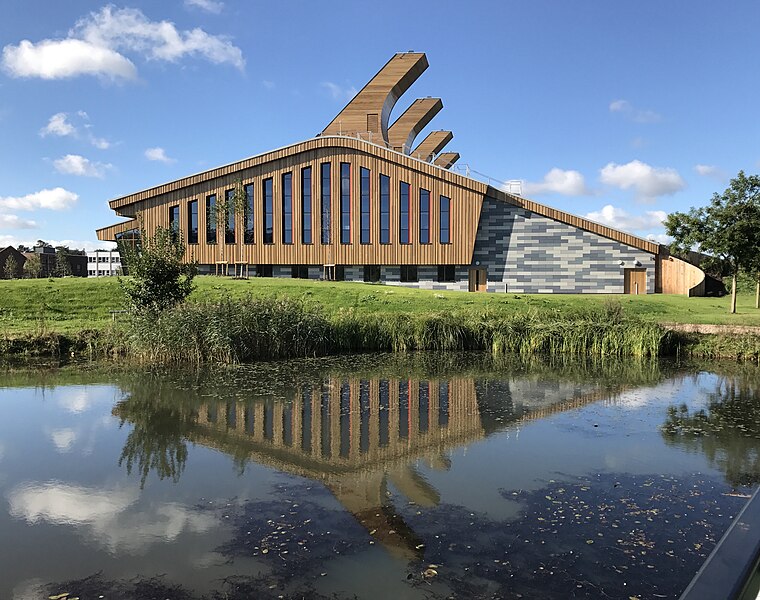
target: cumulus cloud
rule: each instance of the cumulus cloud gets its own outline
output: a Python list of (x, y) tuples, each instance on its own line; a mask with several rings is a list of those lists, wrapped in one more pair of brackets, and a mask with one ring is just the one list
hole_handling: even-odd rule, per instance
[(654, 167), (638, 160), (634, 160), (622, 166), (611, 162), (601, 169), (600, 176), (602, 183), (623, 189), (634, 189), (640, 201), (649, 202), (653, 201), (659, 196), (673, 194), (685, 188), (686, 184), (677, 171), (671, 168), (660, 168)]
[(213, 515), (194, 512), (176, 503), (164, 503), (141, 507), (139, 501), (139, 491), (134, 488), (102, 488), (73, 485), (53, 481), (45, 483), (32, 482), (17, 486), (7, 495), (11, 515), (33, 524), (43, 521), (54, 524), (74, 527), (79, 532), (113, 553), (120, 552), (135, 554), (142, 552), (148, 546), (158, 541), (171, 542), (185, 532), (202, 533), (217, 525)]
[(641, 215), (634, 215), (630, 214), (623, 209), (608, 204), (598, 211), (590, 212), (585, 215), (586, 218), (600, 224), (625, 231), (645, 231), (653, 229), (660, 228), (667, 215), (666, 211), (648, 211)]
[(351, 100), (359, 91), (353, 86), (348, 86), (344, 87), (332, 82), (326, 81), (321, 83), (322, 87), (325, 88), (334, 100), (343, 101)]
[(79, 20), (64, 39), (46, 39), (36, 43), (24, 39), (17, 45), (4, 46), (2, 62), (5, 70), (11, 77), (28, 78), (35, 77), (50, 80), (68, 78), (83, 75), (93, 75), (113, 80), (133, 80), (137, 78), (137, 66), (123, 53), (133, 53), (150, 60), (175, 62), (187, 56), (199, 57), (216, 64), (229, 63), (241, 70), (246, 66), (241, 50), (232, 44), (226, 36), (211, 35), (199, 28), (180, 32), (170, 21), (150, 21), (139, 9), (129, 8), (120, 9), (110, 5)]
[(651, 123), (658, 122), (663, 118), (659, 114), (651, 110), (644, 110), (634, 107), (631, 103), (626, 100), (620, 99), (610, 103), (609, 108), (610, 112), (618, 113), (635, 122), (640, 123)]
[(49, 135), (62, 136), (68, 136), (76, 133), (76, 129), (68, 120), (68, 115), (62, 111), (51, 116), (47, 125), (40, 130), (40, 134), (43, 138)]
[(718, 179), (724, 179), (726, 176), (725, 172), (721, 169), (713, 165), (695, 164), (694, 171), (699, 175), (705, 177), (710, 177)]
[(77, 437), (77, 433), (73, 429), (67, 428), (53, 430), (50, 434), (51, 440), (60, 454), (68, 452), (76, 441)]
[(80, 129), (85, 129), (84, 138), (95, 147), (99, 149), (107, 149), (112, 145), (107, 139), (96, 137), (92, 134), (90, 130), (92, 126), (89, 122), (89, 115), (84, 111), (80, 110), (74, 115), (70, 115), (65, 112), (60, 112), (51, 116), (47, 125), (40, 130), (40, 136), (45, 137), (52, 135), (61, 137), (68, 136), (78, 139), (83, 138)]
[(224, 7), (224, 3), (220, 1), (210, 0), (185, 0), (184, 2), (185, 6), (190, 7), (200, 8), (200, 9), (210, 13), (217, 14), (221, 13)]
[(155, 147), (153, 148), (149, 148), (145, 150), (144, 155), (148, 160), (162, 162), (168, 164), (176, 162), (176, 159), (171, 158), (167, 156), (165, 150), (160, 147)]
[(112, 164), (106, 164), (92, 161), (80, 155), (69, 154), (54, 161), (53, 164), (55, 168), (59, 173), (88, 177), (103, 178), (106, 171), (112, 168)]
[(527, 196), (545, 194), (558, 194), (570, 196), (576, 196), (588, 194), (589, 190), (586, 186), (584, 178), (580, 172), (573, 170), (564, 170), (557, 168), (552, 168), (544, 177), (543, 182), (526, 182), (524, 185), (524, 192)]
[(44, 189), (38, 192), (19, 197), (14, 197), (10, 196), (4, 197), (0, 196), (0, 209), (23, 210), (28, 211), (40, 209), (61, 210), (69, 208), (77, 202), (78, 198), (77, 194), (60, 187), (50, 189)]
[[(16, 215), (8, 214), (0, 214), (0, 229), (34, 229), (38, 227), (37, 223), (35, 221), (31, 220), (22, 219)], [(6, 248), (7, 244), (1, 246)]]

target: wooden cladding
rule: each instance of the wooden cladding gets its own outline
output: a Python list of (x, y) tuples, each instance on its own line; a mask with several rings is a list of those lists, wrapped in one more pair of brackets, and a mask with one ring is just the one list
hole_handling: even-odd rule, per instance
[[(194, 202), (214, 202), (242, 183), (253, 211), (235, 215), (232, 219), (219, 219), (219, 228), (211, 216), (213, 209), (198, 211), (197, 228), (208, 236), (199, 235), (198, 243), (188, 245), (188, 258), (205, 265), (220, 261), (283, 265), (317, 265), (470, 264), (483, 195), (398, 164), (393, 164), (370, 153), (347, 148), (330, 147), (286, 157), (269, 163), (141, 201), (135, 205), (149, 236), (157, 226), (169, 226), (169, 205), (180, 212), (175, 222), (185, 225), (195, 221), (188, 211)], [(252, 227), (255, 235), (242, 237), (240, 233)], [(451, 243), (441, 243), (439, 231), (445, 231), (444, 239), (451, 238)], [(187, 241), (189, 231), (181, 230)], [(224, 234), (232, 231), (234, 238)], [(420, 194), (427, 199), (422, 204)]]

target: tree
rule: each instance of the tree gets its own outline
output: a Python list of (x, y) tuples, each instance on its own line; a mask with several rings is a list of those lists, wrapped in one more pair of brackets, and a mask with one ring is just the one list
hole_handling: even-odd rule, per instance
[(3, 269), (4, 277), (7, 279), (15, 279), (18, 277), (20, 268), (17, 259), (13, 256), (9, 256), (6, 260)]
[(127, 297), (130, 309), (141, 314), (155, 315), (184, 301), (193, 289), (193, 279), (197, 271), (196, 264), (185, 264), (183, 260), (186, 248), (180, 232), (158, 227), (153, 236), (148, 236), (141, 232), (141, 243), (139, 248), (127, 249), (126, 261), (129, 266), (130, 279), (119, 279), (120, 285)]
[(71, 275), (71, 266), (68, 257), (68, 248), (63, 246), (56, 248), (56, 258), (55, 275), (58, 277), (65, 277)]
[(42, 267), (41, 263), (41, 259), (38, 253), (33, 253), (28, 256), (24, 264), (23, 269), (24, 273), (28, 276), (32, 278), (38, 278), (40, 275)]
[(247, 278), (248, 272), (248, 264), (243, 258), (244, 251), (243, 244), (247, 229), (248, 221), (251, 217), (248, 213), (248, 198), (242, 180), (238, 178), (235, 184), (234, 193), (232, 200), (232, 208), (234, 217), (240, 225), (237, 230), (235, 240), (238, 251), (238, 258), (235, 270), (235, 276), (238, 276), (237, 269), (237, 265), (240, 264), (240, 278)]
[[(686, 213), (678, 212), (668, 215), (665, 224), (667, 233), (675, 239), (672, 246), (674, 252), (683, 253), (696, 247), (701, 251), (725, 262), (732, 279), (732, 292), (730, 312), (736, 313), (736, 279), (739, 272), (744, 271), (755, 274), (760, 287), (760, 176), (756, 175), (747, 176), (741, 170), (722, 194), (715, 193), (708, 207), (692, 208)], [(760, 296), (756, 301), (756, 305), (760, 304)]]

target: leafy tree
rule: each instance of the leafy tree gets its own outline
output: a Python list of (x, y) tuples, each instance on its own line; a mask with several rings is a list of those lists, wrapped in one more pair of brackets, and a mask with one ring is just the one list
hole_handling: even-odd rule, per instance
[(6, 260), (3, 269), (3, 274), (6, 279), (15, 279), (18, 277), (20, 268), (18, 262), (14, 256), (9, 256)]
[[(232, 198), (232, 208), (234, 216), (239, 225), (235, 240), (238, 251), (238, 259), (237, 261), (240, 265), (240, 278), (247, 278), (247, 266), (244, 262), (243, 256), (244, 252), (243, 245), (248, 217), (247, 212), (247, 197), (244, 186), (241, 179), (237, 179), (235, 183), (234, 194)], [(238, 276), (236, 264), (235, 276)]]
[(68, 248), (64, 246), (56, 247), (56, 258), (55, 275), (59, 277), (71, 276), (71, 266), (68, 259)]
[[(741, 170), (722, 194), (715, 193), (708, 207), (692, 208), (686, 213), (678, 212), (668, 215), (665, 224), (667, 233), (674, 238), (673, 252), (684, 253), (695, 247), (723, 262), (732, 278), (732, 292), (730, 312), (736, 313), (736, 278), (740, 271), (755, 273), (760, 287), (760, 176), (756, 175), (747, 176)], [(760, 296), (756, 303), (760, 303)]]
[(34, 278), (39, 278), (42, 268), (40, 254), (34, 253), (28, 256), (24, 264), (23, 269), (24, 273), (29, 277)]
[(183, 302), (193, 289), (193, 279), (197, 271), (196, 264), (185, 264), (183, 260), (186, 248), (180, 232), (158, 227), (152, 237), (141, 233), (141, 243), (139, 248), (126, 248), (126, 261), (129, 266), (131, 279), (120, 279), (120, 285), (126, 296), (131, 309), (137, 313), (154, 315)]

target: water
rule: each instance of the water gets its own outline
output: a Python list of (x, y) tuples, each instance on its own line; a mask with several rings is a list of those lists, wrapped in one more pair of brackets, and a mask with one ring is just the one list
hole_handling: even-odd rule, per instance
[(0, 372), (0, 598), (41, 598), (64, 593), (82, 598), (399, 598), (677, 598), (760, 480), (760, 372), (753, 368), (699, 368), (611, 361), (602, 365), (525, 363), (467, 355), (395, 357), (382, 355), (271, 364), (203, 372), (98, 372), (88, 369)]

